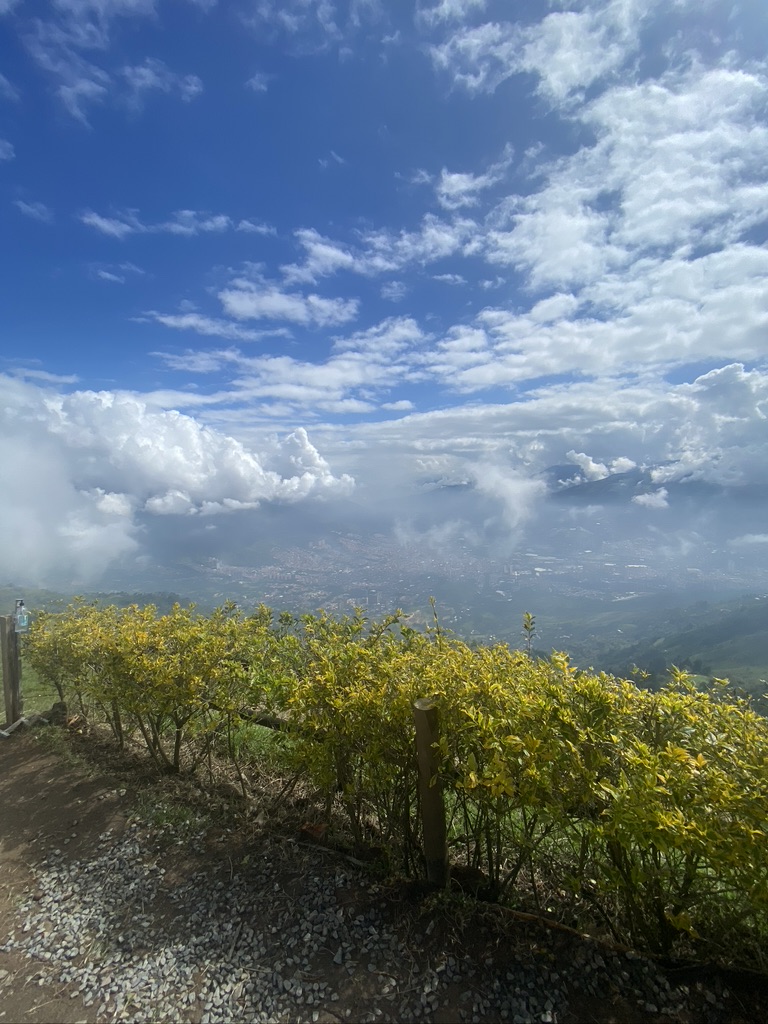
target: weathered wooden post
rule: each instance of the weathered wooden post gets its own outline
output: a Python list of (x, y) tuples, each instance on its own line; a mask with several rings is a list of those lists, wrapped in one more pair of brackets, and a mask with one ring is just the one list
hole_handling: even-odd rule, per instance
[(415, 701), (413, 709), (415, 723), (419, 778), (419, 791), (424, 841), (424, 848), (428, 882), (439, 887), (446, 887), (448, 879), (448, 866), (445, 812), (442, 786), (438, 773), (438, 763), (433, 746), (439, 739), (438, 708), (432, 699), (421, 698)]
[(0, 621), (0, 642), (2, 650), (2, 668), (6, 726), (9, 727), (23, 717), (23, 704), (21, 692), (21, 667), (15, 616), (1, 616)]

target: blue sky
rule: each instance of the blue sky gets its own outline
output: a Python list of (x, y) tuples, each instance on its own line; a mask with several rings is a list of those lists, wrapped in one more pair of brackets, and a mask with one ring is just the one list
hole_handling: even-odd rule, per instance
[[(0, 268), (2, 283), (1, 432), (13, 445), (3, 523), (24, 538), (7, 566), (10, 573), (106, 575), (117, 562), (147, 557), (153, 525), (171, 515), (182, 532), (193, 521), (224, 532), (231, 513), (250, 513), (257, 532), (264, 504), (337, 504), (340, 522), (389, 501), (404, 510), (390, 522), (394, 537), (408, 533), (408, 503), (418, 501), (440, 544), (484, 533), (491, 510), (514, 546), (555, 487), (585, 485), (638, 469), (646, 482), (632, 498), (635, 530), (657, 529), (679, 486), (696, 481), (727, 489), (768, 483), (768, 215), (768, 10), (760, 0), (591, 0), (509, 3), (481, 0), (385, 3), (381, 0), (177, 0), (0, 0)], [(437, 484), (468, 485), (479, 502), (446, 519)], [(768, 533), (757, 523), (717, 542), (768, 550)], [(551, 466), (571, 467), (552, 483)]]

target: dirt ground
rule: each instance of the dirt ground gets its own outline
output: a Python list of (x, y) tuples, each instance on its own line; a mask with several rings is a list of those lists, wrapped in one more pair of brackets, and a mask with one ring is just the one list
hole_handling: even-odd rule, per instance
[[(136, 809), (139, 787), (134, 785), (129, 769), (103, 759), (88, 763), (68, 755), (62, 743), (54, 751), (40, 729), (19, 731), (0, 743), (0, 938), (19, 927), (17, 908), (21, 899), (36, 891), (31, 864), (44, 857), (48, 850), (59, 849), (75, 860), (95, 851), (99, 836), (110, 828), (118, 835)], [(78, 994), (63, 986), (54, 987), (46, 980), (38, 964), (17, 953), (0, 952), (0, 1024), (27, 1022), (31, 1024), (97, 1024), (96, 1007), (85, 1008)], [(671, 1020), (667, 1017), (650, 1015), (616, 995), (608, 1001), (574, 995), (567, 1016), (558, 1018), (564, 1024), (643, 1024)], [(768, 982), (731, 973), (722, 977), (731, 993), (729, 1020), (736, 1024), (768, 1021)], [(532, 929), (540, 928), (541, 939), (564, 958), (572, 956), (574, 939), (559, 938), (542, 926), (517, 927), (503, 939), (510, 949), (517, 942), (531, 942)], [(402, 921), (412, 910), (408, 897), (394, 892), (391, 913)], [(697, 982), (712, 983), (713, 970), (692, 968), (685, 981), (695, 991)], [(339, 1019), (349, 1007), (353, 1022), (365, 1008), (358, 998), (348, 1006), (335, 1004)], [(227, 843), (242, 850), (243, 836), (216, 839), (218, 853), (225, 856)], [(686, 1015), (686, 1024), (705, 1019), (707, 1007), (702, 994), (701, 1017)], [(475, 938), (471, 951), (476, 957), (485, 954)], [(492, 945), (500, 940), (489, 932), (481, 941)]]
[[(34, 890), (34, 879), (29, 865), (53, 848), (66, 848), (73, 859), (94, 848), (97, 836), (108, 828), (124, 828), (126, 813), (126, 798), (121, 796), (117, 780), (106, 774), (88, 775), (66, 764), (60, 755), (46, 752), (33, 732), (18, 733), (0, 743), (0, 935), (5, 936), (16, 926), (16, 906), (20, 898)], [(17, 954), (0, 952), (0, 1021), (36, 1024), (70, 1024), (96, 1021), (95, 1009), (86, 1010), (79, 998), (72, 998), (67, 990), (53, 990), (43, 982), (39, 965)]]

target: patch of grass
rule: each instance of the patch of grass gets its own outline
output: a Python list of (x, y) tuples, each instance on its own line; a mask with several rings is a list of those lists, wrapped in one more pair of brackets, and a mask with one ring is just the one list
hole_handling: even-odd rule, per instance
[(235, 729), (233, 737), (236, 752), (238, 757), (245, 762), (266, 761), (272, 764), (282, 764), (285, 758), (286, 748), (291, 742), (290, 738), (276, 730), (246, 722), (240, 722)]
[(53, 704), (58, 701), (59, 697), (54, 687), (41, 679), (33, 668), (22, 660), (21, 692), (25, 714), (50, 710)]

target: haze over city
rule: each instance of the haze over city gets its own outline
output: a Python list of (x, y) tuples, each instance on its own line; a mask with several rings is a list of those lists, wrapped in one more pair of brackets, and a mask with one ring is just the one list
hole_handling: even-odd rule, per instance
[(768, 556), (768, 217), (768, 8), (758, 0), (576, 0), (569, 2), (306, 0), (243, 2), (140, 0), (0, 0), (0, 220), (3, 328), (1, 397), (3, 581), (67, 588), (159, 588), (307, 604), (350, 599), (377, 606), (455, 586), (484, 600), (552, 579), (569, 595), (649, 593), (674, 586), (764, 591)]

